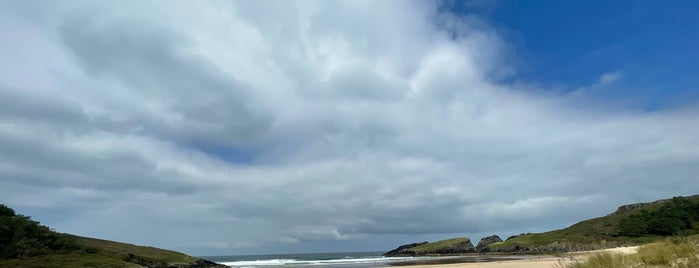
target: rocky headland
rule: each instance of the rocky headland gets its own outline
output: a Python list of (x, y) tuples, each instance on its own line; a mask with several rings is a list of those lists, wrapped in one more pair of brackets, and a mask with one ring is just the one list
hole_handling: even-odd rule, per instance
[(387, 252), (382, 255), (386, 257), (409, 256), (447, 255), (452, 255), (477, 252), (469, 238), (463, 237), (433, 242), (424, 242), (402, 245), (395, 249)]
[(475, 249), (479, 252), (489, 252), (490, 250), (489, 246), (492, 244), (502, 242), (504, 241), (497, 235), (492, 235), (481, 239), (477, 245)]

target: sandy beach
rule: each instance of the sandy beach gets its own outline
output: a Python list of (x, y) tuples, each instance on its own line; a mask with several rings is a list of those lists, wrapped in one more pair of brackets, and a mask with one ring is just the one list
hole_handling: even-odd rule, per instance
[(569, 263), (576, 260), (581, 260), (590, 254), (604, 251), (625, 254), (632, 254), (636, 252), (639, 246), (635, 246), (633, 247), (623, 247), (600, 250), (568, 253), (561, 257), (547, 256), (543, 256), (531, 259), (519, 260), (513, 260), (478, 263), (464, 263), (435, 265), (421, 265), (407, 266), (410, 268), (473, 268), (477, 267), (481, 268), (548, 268), (555, 267), (555, 265)]

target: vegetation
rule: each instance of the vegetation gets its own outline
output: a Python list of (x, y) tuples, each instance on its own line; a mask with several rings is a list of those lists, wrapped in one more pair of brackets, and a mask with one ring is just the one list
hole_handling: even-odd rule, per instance
[(0, 259), (15, 258), (24, 258), (56, 252), (79, 250), (83, 247), (71, 236), (54, 232), (47, 227), (42, 225), (26, 216), (16, 214), (14, 210), (4, 205), (0, 204)]
[(653, 211), (641, 210), (639, 214), (632, 215), (619, 221), (619, 234), (623, 236), (639, 237), (645, 235), (678, 235), (688, 233), (695, 233), (697, 228), (697, 223), (699, 220), (699, 203), (694, 203), (687, 199), (676, 197), (669, 202), (664, 204), (658, 209)]
[(457, 238), (439, 241), (430, 243), (425, 241), (425, 242), (403, 245), (393, 250), (384, 253), (383, 256), (391, 257), (398, 256), (420, 256), (431, 255), (454, 254), (472, 253), (476, 251), (469, 238), (465, 237), (461, 238)]
[(418, 254), (439, 253), (440, 250), (449, 249), (453, 249), (461, 247), (464, 247), (464, 245), (470, 246), (470, 248), (473, 248), (470, 239), (466, 237), (461, 238), (456, 238), (444, 240), (439, 241), (430, 243), (423, 244), (411, 249)]
[[(651, 204), (642, 209), (613, 214), (593, 219), (582, 221), (566, 228), (542, 233), (530, 233), (513, 236), (502, 242), (490, 244), (491, 251), (537, 251), (544, 252), (590, 250), (612, 247), (647, 243), (662, 240), (665, 236), (674, 234), (687, 235), (696, 233), (699, 228), (699, 217), (696, 217), (699, 204), (699, 196), (692, 196), (688, 197), (677, 197), (668, 202)], [(693, 212), (689, 213), (692, 208)]]
[(0, 267), (103, 267), (108, 268), (129, 267), (223, 267), (210, 262), (192, 257), (178, 252), (143, 246), (139, 246), (123, 243), (77, 236), (55, 232), (26, 216), (16, 214), (14, 210), (0, 203)]
[(668, 238), (661, 242), (650, 244), (640, 247), (637, 253), (629, 255), (616, 254), (607, 252), (596, 253), (581, 261), (577, 261), (570, 263), (559, 263), (558, 267), (569, 268), (591, 268), (614, 267), (620, 268), (631, 267), (699, 267), (699, 236), (691, 236), (693, 237), (675, 238)]

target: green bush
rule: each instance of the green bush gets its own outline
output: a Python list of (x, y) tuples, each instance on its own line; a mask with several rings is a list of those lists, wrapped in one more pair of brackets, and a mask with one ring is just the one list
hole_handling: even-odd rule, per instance
[(625, 236), (636, 237), (649, 234), (652, 235), (662, 235), (664, 236), (691, 233), (693, 226), (695, 226), (699, 220), (699, 203), (695, 204), (688, 200), (680, 197), (676, 197), (664, 204), (659, 209), (652, 211), (642, 210), (641, 213), (620, 220), (618, 228), (619, 234)]
[(16, 214), (14, 210), (4, 205), (0, 204), (0, 259), (15, 258), (23, 258), (46, 254), (52, 252), (58, 251), (80, 249), (80, 246), (75, 239), (67, 235), (54, 232), (49, 228), (40, 224), (23, 215)]

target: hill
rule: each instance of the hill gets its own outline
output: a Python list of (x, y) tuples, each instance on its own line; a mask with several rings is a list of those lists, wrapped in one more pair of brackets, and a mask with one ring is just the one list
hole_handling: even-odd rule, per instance
[(541, 252), (591, 250), (626, 245), (632, 245), (656, 241), (665, 236), (680, 235), (689, 235), (699, 233), (699, 195), (685, 197), (678, 197), (651, 202), (619, 206), (616, 212), (605, 216), (579, 222), (566, 228), (542, 233), (530, 233), (513, 236), (502, 242), (490, 244), (489, 251), (512, 252)]
[(628, 245), (636, 245), (656, 241), (667, 236), (681, 236), (699, 234), (699, 195), (659, 200), (653, 202), (622, 205), (614, 212), (608, 215), (579, 222), (566, 228), (542, 233), (529, 233), (512, 236), (502, 242), (496, 235), (485, 238), (480, 242), (478, 247), (474, 249), (468, 238), (457, 238), (430, 243), (426, 242), (404, 245), (384, 254), (386, 256), (408, 256), (442, 254), (456, 254), (474, 252), (507, 252), (512, 253), (563, 252), (600, 249)]
[(464, 237), (462, 238), (455, 238), (429, 243), (431, 242), (424, 242), (405, 245), (399, 247), (391, 251), (385, 253), (382, 255), (388, 257), (401, 256), (407, 256), (447, 254), (453, 254), (470, 253), (475, 252), (475, 249), (469, 238)]
[(227, 267), (205, 260), (189, 256), (178, 252), (151, 247), (141, 246), (105, 240), (77, 236), (55, 232), (26, 216), (16, 214), (14, 210), (0, 203), (0, 267), (115, 267), (145, 267), (162, 268), (166, 267), (179, 268), (194, 268)]

